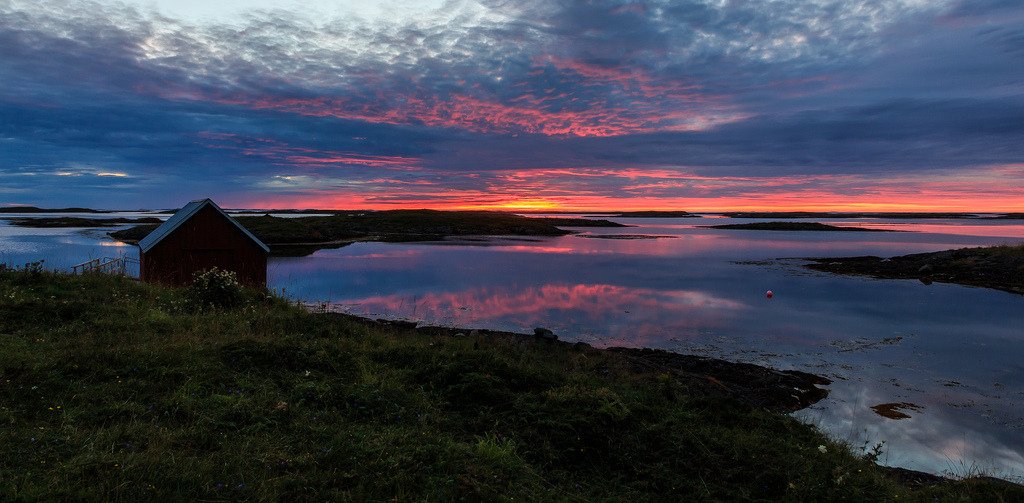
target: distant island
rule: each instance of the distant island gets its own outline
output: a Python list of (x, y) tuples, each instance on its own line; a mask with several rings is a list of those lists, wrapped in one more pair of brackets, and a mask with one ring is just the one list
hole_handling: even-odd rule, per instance
[(158, 224), (162, 222), (161, 218), (153, 217), (131, 218), (118, 217), (120, 218), (95, 218), (73, 217), (43, 217), (39, 218), (14, 218), (10, 219), (11, 224), (15, 226), (38, 228), (66, 228), (109, 227), (127, 224)]
[(612, 215), (613, 217), (624, 218), (698, 218), (701, 216), (685, 211), (632, 211), (628, 212), (623, 212)]
[(864, 275), (884, 279), (917, 279), (925, 283), (939, 282), (991, 288), (1020, 294), (1024, 294), (1024, 244), (987, 247), (967, 248), (928, 253), (922, 253), (886, 258), (871, 256), (836, 258), (809, 258), (814, 262), (805, 266), (811, 269), (840, 274)]
[(11, 214), (51, 213), (110, 213), (110, 211), (76, 207), (56, 208), (43, 208), (32, 206), (12, 206), (6, 207), (0, 206), (0, 214)]
[[(500, 212), (481, 211), (393, 210), (318, 216), (286, 218), (267, 215), (257, 216), (239, 216), (236, 220), (269, 246), (274, 254), (294, 256), (307, 255), (319, 249), (344, 246), (359, 241), (403, 242), (440, 240), (452, 236), (559, 236), (573, 233), (560, 227), (625, 227), (625, 225), (605, 220), (578, 218), (535, 218)], [(111, 237), (127, 243), (137, 243), (158, 226), (150, 223), (109, 233)]]
[(845, 226), (836, 226), (814, 222), (760, 222), (756, 223), (732, 224), (697, 226), (702, 228), (723, 229), (748, 230), (787, 231), (836, 231), (859, 232), (898, 232), (892, 230)]
[(1024, 213), (1001, 213), (997, 212), (987, 213), (930, 212), (724, 212), (715, 214), (731, 218), (785, 218), (790, 219), (813, 218), (874, 218), (897, 219), (979, 219), (983, 220), (992, 219), (1024, 219)]

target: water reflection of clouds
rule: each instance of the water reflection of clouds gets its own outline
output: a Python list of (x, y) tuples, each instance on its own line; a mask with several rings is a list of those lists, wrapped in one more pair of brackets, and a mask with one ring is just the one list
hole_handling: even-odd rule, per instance
[[(331, 274), (348, 271), (361, 271), (369, 269), (380, 271), (392, 271), (414, 269), (419, 265), (419, 260), (423, 255), (423, 251), (414, 247), (389, 249), (381, 247), (379, 242), (368, 247), (362, 242), (341, 248), (320, 250), (308, 257), (273, 257), (268, 264), (271, 282), (279, 284), (283, 282), (290, 284), (281, 286), (301, 286), (312, 289), (318, 295), (322, 294), (311, 280), (318, 279), (329, 279), (335, 284), (341, 279)], [(290, 285), (296, 281), (302, 285)]]
[(0, 238), (0, 262), (3, 258), (3, 254), (26, 254), (34, 251), (38, 251), (39, 247), (31, 243), (18, 240)]
[[(866, 444), (869, 448), (881, 441), (885, 441), (885, 449), (880, 461), (884, 464), (955, 475), (964, 475), (973, 470), (1004, 477), (1024, 477), (1024, 440), (1019, 431), (994, 429), (989, 425), (984, 414), (966, 414), (934, 402), (919, 394), (896, 398), (884, 389), (857, 382), (833, 382), (830, 399), (793, 415), (811, 423), (858, 448)], [(907, 401), (923, 406), (920, 411), (910, 412), (910, 419), (895, 420), (881, 417), (872, 410), (871, 405)]]
[(373, 260), (396, 259), (407, 260), (421, 255), (422, 254), (419, 250), (411, 249), (405, 249), (403, 250), (389, 250), (358, 254), (346, 255), (346, 258), (358, 260)]
[(848, 221), (835, 224), (887, 230), (934, 234), (951, 234), (961, 236), (989, 237), (1002, 238), (1015, 241), (1024, 239), (1024, 225), (1003, 224), (999, 225), (987, 224), (965, 223), (954, 225), (946, 223), (911, 223), (889, 222), (868, 222)]
[(572, 254), (612, 254), (616, 252), (610, 250), (596, 249), (577, 249), (566, 246), (554, 246), (537, 244), (525, 245), (505, 245), (503, 244), (490, 247), (497, 251), (502, 251), (537, 254), (559, 254), (563, 255)]
[(628, 318), (628, 327), (621, 327), (627, 332), (632, 344), (636, 344), (636, 337), (660, 335), (667, 329), (722, 324), (715, 313), (745, 309), (745, 304), (700, 291), (684, 290), (668, 291), (603, 284), (547, 284), (541, 286), (517, 288), (497, 287), (483, 287), (454, 292), (430, 292), (416, 295), (398, 294), (341, 300), (338, 307), (348, 312), (389, 314), (396, 317), (413, 317), (429, 323), (464, 324), (497, 322), (507, 325), (528, 326), (554, 326), (577, 323), (582, 327), (606, 326), (612, 329), (623, 324), (622, 317)]
[(19, 265), (43, 259), (47, 268), (57, 270), (67, 270), (73, 265), (89, 260), (113, 255), (137, 257), (137, 247), (116, 241), (106, 235), (112, 228), (33, 228), (12, 226), (5, 222), (0, 221), (0, 263)]

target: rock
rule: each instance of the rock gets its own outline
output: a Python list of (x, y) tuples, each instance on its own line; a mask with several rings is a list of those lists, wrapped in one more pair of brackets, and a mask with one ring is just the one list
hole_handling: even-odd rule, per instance
[(544, 328), (539, 327), (534, 329), (534, 334), (537, 338), (545, 340), (554, 341), (558, 339), (557, 335), (554, 334), (550, 329)]
[(934, 267), (930, 264), (926, 264), (924, 265), (918, 269), (918, 273), (926, 275), (931, 274), (934, 272)]

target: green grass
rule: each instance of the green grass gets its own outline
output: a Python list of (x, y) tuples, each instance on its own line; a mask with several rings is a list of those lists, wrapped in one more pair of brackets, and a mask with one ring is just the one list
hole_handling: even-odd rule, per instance
[(1021, 488), (980, 480), (951, 482), (925, 489), (908, 488), (871, 463), (795, 419), (726, 400), (691, 397), (683, 385), (666, 376), (631, 373), (611, 352), (506, 338), (430, 337), (311, 314), (274, 297), (252, 292), (246, 306), (230, 311), (193, 311), (185, 290), (166, 289), (101, 275), (67, 276), (41, 272), (0, 272), (0, 500), (445, 500), (672, 501), (687, 500), (1020, 500)]

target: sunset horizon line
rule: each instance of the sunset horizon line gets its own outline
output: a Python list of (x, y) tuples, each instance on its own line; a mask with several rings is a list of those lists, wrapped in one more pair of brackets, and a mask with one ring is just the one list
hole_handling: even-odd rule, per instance
[[(813, 206), (737, 206), (714, 208), (692, 208), (665, 206), (628, 206), (608, 208), (578, 207), (539, 207), (531, 205), (516, 206), (510, 205), (393, 205), (370, 207), (336, 206), (267, 206), (222, 204), (225, 209), (233, 211), (262, 211), (266, 212), (317, 211), (333, 212), (346, 211), (389, 211), (393, 210), (468, 211), (488, 211), (510, 213), (543, 214), (548, 213), (573, 213), (606, 214), (640, 212), (679, 212), (694, 214), (761, 213), (823, 213), (846, 214), (872, 213), (885, 214), (1014, 214), (1024, 212), (1024, 206), (999, 208), (967, 209), (960, 207), (930, 207), (899, 205), (887, 206), (877, 205)], [(72, 204), (60, 207), (27, 203), (5, 203), (0, 206), (0, 214), (3, 209), (28, 208), (57, 210), (80, 209), (108, 212), (150, 212), (175, 210), (171, 207), (133, 208), (91, 207)]]

